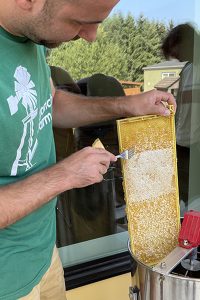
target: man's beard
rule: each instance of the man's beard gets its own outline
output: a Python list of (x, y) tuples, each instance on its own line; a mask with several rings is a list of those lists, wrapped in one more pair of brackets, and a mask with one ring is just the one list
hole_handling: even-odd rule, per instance
[(42, 40), (38, 42), (32, 40), (33, 42), (39, 45), (41, 45), (45, 46), (45, 47), (50, 49), (55, 48), (60, 46), (63, 42), (52, 42), (44, 40)]
[(25, 30), (27, 31), (24, 33), (24, 37), (25, 36), (34, 43), (40, 45), (42, 45), (48, 48), (55, 48), (61, 45), (64, 42), (56, 41), (52, 41), (43, 39), (36, 34), (33, 33), (33, 31), (31, 31), (31, 34), (29, 30)]
[[(26, 28), (24, 32), (23, 31), (23, 35), (33, 42), (39, 45), (42, 45), (46, 47), (52, 49), (50, 48), (55, 48), (59, 46), (65, 42), (74, 41), (75, 41), (81, 38), (77, 35), (65, 41), (60, 41), (44, 39), (45, 33), (44, 31), (42, 34), (38, 34), (40, 33), (34, 31), (34, 28), (38, 28), (37, 27), (34, 22), (34, 24), (31, 24), (32, 26), (29, 25), (29, 27), (26, 26)], [(38, 22), (38, 27), (40, 24), (41, 28), (43, 24)]]
[(52, 49), (50, 48), (55, 48), (60, 46), (62, 44), (66, 42), (73, 41), (75, 41), (81, 38), (77, 35), (75, 37), (69, 40), (64, 41), (60, 42), (54, 42), (46, 40), (42, 40), (38, 42), (33, 40), (32, 41), (37, 44), (42, 45), (46, 47)]
[(31, 39), (32, 41), (33, 42), (39, 45), (42, 45), (50, 49), (58, 47), (62, 44), (66, 42), (73, 41), (75, 41), (81, 38), (78, 36), (76, 36), (70, 40), (67, 40), (63, 42), (54, 42), (46, 40), (42, 40), (38, 41)]
[[(42, 45), (48, 48), (55, 48), (59, 46), (64, 42), (54, 39), (56, 40), (45, 39), (45, 36), (48, 34), (48, 30), (44, 30), (40, 31), (34, 29), (45, 28), (47, 27), (46, 23), (44, 27), (44, 23), (41, 17), (39, 19), (34, 21), (34, 22), (28, 24), (27, 26), (27, 23), (25, 27), (24, 25), (22, 31), (23, 32), (22, 35), (26, 37), (34, 43), (40, 45)], [(45, 17), (44, 18), (45, 20)], [(47, 20), (48, 22), (48, 19)], [(46, 33), (47, 31), (47, 34)]]

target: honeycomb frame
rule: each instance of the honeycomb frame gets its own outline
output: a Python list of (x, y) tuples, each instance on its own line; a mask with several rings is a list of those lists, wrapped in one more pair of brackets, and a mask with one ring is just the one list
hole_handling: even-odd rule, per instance
[[(135, 154), (131, 160), (121, 160), (123, 175), (123, 184), (128, 222), (128, 228), (130, 239), (130, 245), (132, 253), (143, 263), (151, 266), (156, 264), (161, 260), (177, 246), (180, 227), (180, 215), (177, 168), (175, 127), (173, 107), (170, 105), (170, 116), (163, 116), (151, 115), (117, 120), (117, 126), (120, 152), (134, 147)], [(141, 199), (142, 195), (144, 195), (144, 199)], [(146, 164), (148, 173), (145, 168)], [(158, 169), (162, 166), (161, 171)]]

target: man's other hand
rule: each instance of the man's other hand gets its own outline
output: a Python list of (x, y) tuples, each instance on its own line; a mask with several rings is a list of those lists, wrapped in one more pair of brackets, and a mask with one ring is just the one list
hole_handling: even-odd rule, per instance
[(153, 115), (160, 115), (167, 116), (171, 113), (170, 112), (168, 108), (168, 105), (173, 105), (174, 107), (174, 111), (176, 111), (176, 102), (174, 96), (170, 93), (168, 93), (156, 90), (153, 90), (146, 92), (132, 96), (127, 97), (124, 109), (125, 109), (125, 115), (130, 116)]
[(58, 164), (62, 169), (63, 174), (66, 178), (66, 183), (68, 187), (73, 188), (79, 188), (87, 186), (92, 184), (101, 182), (103, 180), (103, 176), (107, 171), (109, 167), (110, 163), (116, 161), (116, 157), (111, 153), (104, 149), (95, 148), (87, 147), (73, 154)]

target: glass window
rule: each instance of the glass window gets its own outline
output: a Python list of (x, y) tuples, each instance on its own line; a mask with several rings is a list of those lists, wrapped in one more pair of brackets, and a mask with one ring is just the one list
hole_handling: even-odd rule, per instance
[[(61, 195), (57, 205), (57, 244), (59, 248), (64, 267), (69, 267), (113, 255), (122, 253), (127, 251), (127, 242), (128, 238), (124, 196), (122, 185), (121, 162), (119, 161), (112, 165), (101, 183), (81, 189), (76, 189), (66, 192)], [(78, 150), (93, 143), (96, 138), (100, 138), (106, 149), (117, 155), (119, 150), (116, 126), (115, 122), (108, 122), (83, 128), (77, 128), (70, 132), (64, 135), (65, 144), (67, 139), (72, 142), (75, 149)], [(115, 79), (110, 77), (100, 76), (97, 81), (92, 77), (92, 89), (89, 94), (98, 92), (100, 83), (104, 96), (124, 95), (125, 93), (122, 87)], [(62, 135), (63, 131), (56, 131), (56, 143), (58, 139), (57, 155), (60, 158), (62, 158), (61, 148), (67, 149), (64, 147), (59, 147), (63, 142)], [(91, 81), (88, 79), (79, 81), (79, 86), (83, 89), (85, 83), (89, 89)]]
[[(199, 105), (200, 93), (199, 47), (200, 43), (199, 31), (200, 19), (200, 3), (196, 0), (188, 1), (176, 0), (161, 2), (155, 0), (145, 3), (135, 1), (133, 6), (131, 0), (120, 1), (113, 13), (103, 25), (105, 29), (99, 32), (102, 44), (97, 42), (93, 48), (77, 40), (77, 53), (79, 60), (79, 69), (82, 71), (71, 74), (80, 93), (87, 94), (88, 78), (94, 74), (87, 72), (86, 57), (81, 58), (84, 53), (91, 51), (87, 58), (90, 63), (93, 56), (92, 72), (100, 72), (123, 81), (130, 81), (144, 86), (153, 81), (152, 89), (160, 80), (160, 74), (164, 78), (169, 78), (169, 85), (163, 86), (162, 90), (171, 92), (175, 95), (177, 103), (177, 112), (175, 117), (176, 129), (179, 189), (181, 217), (187, 209), (200, 210), (200, 109)], [(120, 161), (111, 166), (102, 183), (85, 188), (72, 190), (61, 195), (57, 207), (57, 242), (64, 267), (68, 268), (100, 259), (127, 252), (127, 243), (128, 237), (125, 204), (122, 183), (122, 177)], [(96, 138), (100, 138), (106, 149), (118, 155), (118, 144), (116, 126), (114, 122), (108, 122), (103, 124), (81, 128), (76, 128), (67, 135), (57, 134), (64, 137), (64, 150), (72, 144), (71, 151), (78, 150), (93, 143)], [(176, 49), (168, 48), (168, 55), (165, 59), (161, 49), (166, 37), (179, 25), (185, 26), (178, 28), (180, 40), (174, 45)], [(98, 91), (104, 92), (101, 96), (110, 95), (111, 91), (117, 91), (115, 96), (123, 93), (122, 89), (111, 84), (110, 89), (104, 89), (107, 85), (99, 79)], [(58, 52), (68, 50), (62, 54), (68, 56), (76, 51), (73, 45), (56, 50), (53, 61), (65, 68), (64, 59), (56, 61), (59, 57)], [(175, 70), (175, 65), (169, 73), (171, 62), (175, 59), (182, 63), (181, 69)], [(74, 59), (73, 55), (67, 62), (73, 73), (74, 65), (70, 66)], [(172, 79), (180, 73), (180, 81)], [(148, 71), (144, 78), (144, 69), (148, 66)], [(105, 53), (111, 51), (109, 58), (106, 58)], [(100, 48), (101, 56), (97, 55)], [(112, 62), (113, 57), (117, 63)], [(95, 49), (95, 55), (91, 52)], [(159, 68), (162, 63), (163, 69)], [(105, 40), (108, 33), (109, 38)], [(121, 10), (122, 14), (117, 15)], [(142, 88), (138, 92), (142, 92)]]
[(195, 23), (193, 41), (193, 45), (191, 44), (191, 49), (193, 52), (193, 59), (191, 67), (192, 77), (191, 87), (192, 93), (191, 115), (190, 134), (190, 152), (189, 175), (189, 180), (188, 203), (188, 207), (186, 204), (186, 209), (200, 210), (200, 184), (199, 180), (200, 176), (200, 67), (199, 51), (200, 43), (200, 34), (199, 29), (200, 21), (199, 23), (200, 17), (200, 5), (199, 1), (195, 1)]
[(176, 77), (176, 73), (174, 72), (162, 72), (162, 79), (163, 79), (167, 77)]
[(58, 224), (57, 228), (58, 236), (57, 244), (62, 248), (60, 252), (63, 263), (65, 267), (71, 266), (78, 263), (82, 263), (126, 251), (127, 247), (128, 234), (127, 231), (127, 223), (125, 209), (125, 205), (122, 188), (122, 181), (121, 170), (116, 167), (118, 166), (111, 166), (109, 169), (102, 182), (85, 188), (71, 190), (71, 191), (64, 193), (57, 205), (57, 216)]

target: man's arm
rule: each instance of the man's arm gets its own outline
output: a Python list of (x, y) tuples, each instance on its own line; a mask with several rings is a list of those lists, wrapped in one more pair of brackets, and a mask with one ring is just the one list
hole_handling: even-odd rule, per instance
[(78, 188), (102, 181), (103, 175), (107, 172), (110, 162), (116, 160), (115, 156), (103, 149), (95, 149), (91, 147), (87, 147), (75, 153), (56, 165), (44, 170), (16, 183), (7, 185), (0, 188), (0, 229), (4, 228), (22, 218), (48, 202), (58, 194), (73, 188)]
[[(102, 181), (103, 175), (107, 172), (110, 162), (116, 160), (115, 156), (103, 149), (95, 149), (88, 147), (75, 153), (59, 163), (49, 168), (16, 183), (4, 186), (0, 188), (0, 229), (4, 228), (29, 214), (49, 201), (58, 194), (69, 189), (82, 187)], [(52, 92), (54, 96), (53, 111), (54, 124), (58, 127), (75, 127), (116, 118), (134, 115), (151, 114), (157, 113), (160, 114), (165, 114), (166, 110), (163, 104), (161, 104), (161, 100), (167, 101), (170, 104), (175, 104), (173, 98), (170, 94), (154, 91), (134, 96), (115, 98), (100, 98), (96, 99), (68, 93), (61, 91)]]
[(163, 105), (162, 101), (164, 101), (175, 106), (176, 107), (175, 99), (170, 93), (154, 90), (136, 95), (120, 97), (87, 97), (80, 95), (74, 94), (61, 90), (56, 90), (54, 94), (53, 105), (53, 123), (55, 127), (62, 128), (78, 127), (92, 124), (104, 121), (125, 117), (145, 115), (149, 114), (168, 115), (170, 111)]

